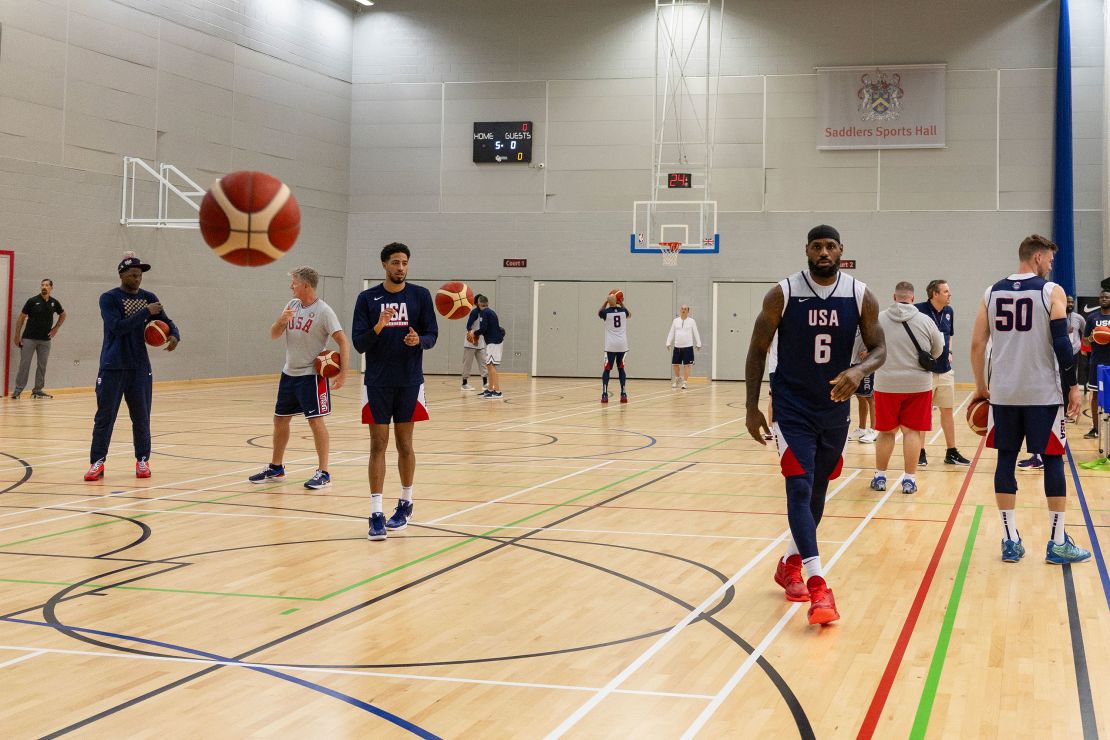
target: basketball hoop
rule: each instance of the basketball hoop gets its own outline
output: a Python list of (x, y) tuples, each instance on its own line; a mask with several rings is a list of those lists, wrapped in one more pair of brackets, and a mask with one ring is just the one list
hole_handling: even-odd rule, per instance
[(682, 246), (682, 242), (659, 242), (660, 251), (663, 257), (663, 265), (667, 267), (675, 267), (677, 264), (678, 256)]

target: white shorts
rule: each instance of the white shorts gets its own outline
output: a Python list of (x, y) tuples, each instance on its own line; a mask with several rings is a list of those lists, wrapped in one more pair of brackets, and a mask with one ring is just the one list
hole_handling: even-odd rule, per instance
[(490, 365), (500, 365), (502, 358), (503, 343), (498, 343), (496, 344), (487, 344), (485, 348), (485, 364)]

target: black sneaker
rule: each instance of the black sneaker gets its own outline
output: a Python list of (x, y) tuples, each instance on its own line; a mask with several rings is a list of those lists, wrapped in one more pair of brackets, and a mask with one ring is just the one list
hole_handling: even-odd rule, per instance
[(22, 392), (21, 388), (20, 390), (15, 390), (10, 396), (12, 400), (17, 400), (19, 399)]
[(406, 528), (409, 520), (411, 519), (413, 511), (413, 503), (410, 501), (399, 500), (395, 512), (385, 523), (385, 528), (389, 530), (401, 530)]
[(1094, 427), (1088, 431), (1084, 436), (1085, 439), (1096, 439), (1098, 436), (1098, 429)]
[(955, 465), (970, 465), (971, 461), (961, 455), (956, 448), (951, 448), (947, 453), (944, 460), (944, 464)]
[(920, 467), (926, 467), (928, 464), (926, 453), (924, 449), (922, 449), (919, 454), (918, 465)]
[(36, 392), (32, 391), (32, 399), (52, 399), (53, 396), (42, 391)]

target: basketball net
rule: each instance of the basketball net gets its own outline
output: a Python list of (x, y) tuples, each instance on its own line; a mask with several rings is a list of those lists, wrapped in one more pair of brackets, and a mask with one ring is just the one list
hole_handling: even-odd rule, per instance
[(681, 242), (658, 242), (663, 259), (663, 265), (666, 267), (676, 267), (682, 244)]

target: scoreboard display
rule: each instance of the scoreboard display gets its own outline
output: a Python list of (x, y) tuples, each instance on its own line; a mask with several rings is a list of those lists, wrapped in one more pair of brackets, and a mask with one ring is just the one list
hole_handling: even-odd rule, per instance
[(530, 163), (532, 159), (532, 140), (533, 128), (531, 120), (516, 122), (475, 122), (473, 137), (473, 163)]

